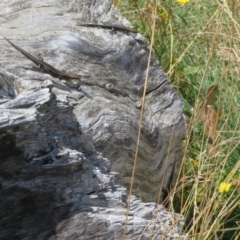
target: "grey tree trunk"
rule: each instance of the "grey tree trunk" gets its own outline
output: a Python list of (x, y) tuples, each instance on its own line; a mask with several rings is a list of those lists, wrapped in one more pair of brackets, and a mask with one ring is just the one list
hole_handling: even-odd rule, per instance
[(162, 200), (175, 182), (182, 157), (182, 140), (185, 135), (185, 126), (182, 112), (183, 106), (176, 92), (153, 55), (151, 61), (142, 128), (135, 176), (130, 215), (127, 222), (125, 214), (136, 146), (141, 107), (141, 102), (149, 52), (149, 47), (141, 34), (125, 30), (82, 26), (83, 23), (112, 23), (130, 27), (130, 23), (124, 19), (108, 0), (60, 0), (10, 0), (0, 2), (0, 35), (4, 36), (29, 53), (36, 56), (39, 52), (46, 62), (58, 70), (81, 75), (80, 79), (60, 79), (44, 69), (37, 69), (33, 63), (8, 43), (4, 38), (0, 39), (0, 197), (0, 239), (121, 239), (123, 235), (123, 226), (127, 224), (126, 239), (179, 239), (183, 237), (180, 232), (182, 217), (176, 214), (169, 213), (160, 205), (156, 204), (159, 195)]

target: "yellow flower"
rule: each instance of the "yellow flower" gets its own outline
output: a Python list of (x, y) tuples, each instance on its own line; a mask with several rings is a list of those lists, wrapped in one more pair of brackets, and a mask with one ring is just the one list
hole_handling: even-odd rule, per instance
[(190, 0), (177, 0), (177, 2), (183, 5), (187, 4)]
[(168, 12), (164, 9), (161, 14), (161, 16), (163, 20), (167, 20), (168, 18)]
[(199, 161), (194, 159), (191, 159), (191, 163), (195, 166), (198, 166), (199, 165)]
[(220, 193), (227, 192), (229, 191), (232, 185), (231, 183), (222, 182), (219, 187), (218, 189)]

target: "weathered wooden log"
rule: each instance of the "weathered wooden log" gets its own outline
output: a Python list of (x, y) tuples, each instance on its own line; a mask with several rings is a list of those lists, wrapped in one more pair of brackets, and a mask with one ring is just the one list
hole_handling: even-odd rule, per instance
[[(134, 157), (136, 146), (143, 90), (149, 51), (149, 47), (141, 34), (126, 29), (102, 28), (83, 26), (84, 23), (112, 23), (130, 27), (132, 26), (125, 20), (108, 0), (30, 1), (19, 1), (0, 1), (0, 33), (15, 44), (34, 56), (40, 53), (46, 62), (58, 70), (80, 75), (80, 79), (59, 78), (46, 68), (38, 70), (32, 62), (7, 42), (4, 38), (0, 39), (0, 197), (0, 239), (121, 239), (123, 235), (123, 228), (126, 218), (127, 193), (131, 178)], [(155, 239), (169, 239), (180, 238), (181, 216), (169, 213), (161, 206), (154, 203), (160, 194), (162, 198), (167, 193), (177, 176), (182, 156), (182, 140), (185, 134), (185, 127), (182, 112), (182, 104), (176, 92), (153, 55), (151, 61), (142, 129), (131, 204), (131, 215), (128, 219), (126, 239), (145, 239), (155, 235)], [(163, 190), (158, 193), (161, 185)]]

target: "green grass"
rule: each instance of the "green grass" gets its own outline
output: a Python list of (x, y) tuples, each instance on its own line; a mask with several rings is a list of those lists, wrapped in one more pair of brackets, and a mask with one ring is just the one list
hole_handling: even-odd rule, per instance
[[(114, 0), (115, 4), (125, 17), (150, 41), (154, 18), (156, 22), (154, 33), (154, 53), (161, 65), (184, 102), (184, 113), (189, 119), (187, 138), (185, 142), (184, 158), (178, 182), (169, 197), (169, 210), (183, 214), (186, 219), (185, 229), (187, 236), (197, 240), (222, 239), (240, 239), (240, 119), (240, 12), (240, 2), (235, 0), (201, 0), (191, 0), (185, 6), (181, 5), (175, 0), (142, 1), (132, 0)], [(207, 142), (203, 126), (200, 122), (198, 113), (204, 102), (208, 88), (214, 84), (218, 84), (217, 100), (214, 107), (218, 113), (217, 136), (216, 144), (217, 152), (214, 157), (209, 154)], [(221, 182), (231, 183), (230, 191), (219, 193), (219, 187)]]

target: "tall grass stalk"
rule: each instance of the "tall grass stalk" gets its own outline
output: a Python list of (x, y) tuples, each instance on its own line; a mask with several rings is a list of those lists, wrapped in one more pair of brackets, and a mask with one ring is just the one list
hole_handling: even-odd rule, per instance
[[(176, 0), (157, 0), (153, 1), (135, 0), (115, 0), (114, 3), (118, 8), (149, 41), (161, 65), (181, 97), (184, 104), (184, 113), (188, 121), (188, 129), (184, 143), (184, 155), (178, 180), (167, 199), (169, 211), (181, 213), (186, 219), (184, 230), (186, 234), (186, 239), (206, 240), (213, 239), (222, 239), (227, 240), (240, 239), (240, 119), (240, 11), (240, 2), (233, 0), (191, 0), (185, 4), (181, 4)], [(214, 153), (209, 150), (209, 133), (200, 120), (200, 112), (206, 101), (207, 90), (214, 85), (218, 86), (217, 99), (212, 107), (216, 112), (218, 117), (217, 126), (217, 135), (214, 141)]]

